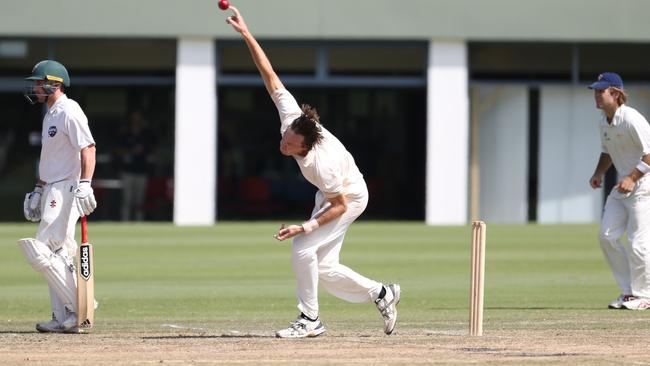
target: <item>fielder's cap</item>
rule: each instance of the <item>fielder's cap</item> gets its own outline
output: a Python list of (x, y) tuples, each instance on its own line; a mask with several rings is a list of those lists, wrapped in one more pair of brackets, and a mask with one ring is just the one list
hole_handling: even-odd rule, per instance
[(618, 74), (611, 72), (606, 72), (599, 75), (596, 82), (593, 83), (587, 88), (599, 90), (606, 89), (610, 87), (615, 87), (623, 89), (623, 83), (622, 79)]

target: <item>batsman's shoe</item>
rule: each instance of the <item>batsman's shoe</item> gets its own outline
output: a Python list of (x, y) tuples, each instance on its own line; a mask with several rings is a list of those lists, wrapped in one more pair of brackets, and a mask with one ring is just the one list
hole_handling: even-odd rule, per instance
[(634, 296), (630, 295), (621, 294), (620, 296), (609, 303), (608, 306), (609, 309), (622, 309), (623, 307), (623, 303), (630, 300), (634, 299)]
[(384, 286), (386, 290), (386, 294), (383, 298), (375, 300), (375, 303), (384, 320), (384, 331), (388, 336), (392, 333), (395, 327), (397, 319), (397, 306), (400, 300), (401, 290), (399, 284), (391, 284), (387, 286)]
[(62, 334), (63, 333), (70, 334), (78, 334), (87, 333), (87, 331), (85, 331), (76, 326), (73, 327), (68, 329), (63, 330)]
[(276, 337), (281, 338), (295, 338), (316, 337), (321, 334), (325, 332), (325, 328), (319, 319), (312, 321), (305, 318), (301, 315), (293, 322), (292, 322), (288, 328), (280, 330), (276, 332)]
[(53, 313), (51, 321), (38, 323), (36, 325), (36, 329), (38, 332), (45, 333), (59, 333), (63, 332), (63, 329), (60, 322), (56, 319), (56, 318)]
[(61, 324), (63, 331), (64, 332), (68, 333), (72, 329), (77, 327), (77, 314), (74, 312), (66, 311), (66, 318)]
[(623, 305), (624, 308), (632, 310), (645, 310), (650, 308), (650, 299), (642, 298), (634, 298), (632, 299), (624, 302)]

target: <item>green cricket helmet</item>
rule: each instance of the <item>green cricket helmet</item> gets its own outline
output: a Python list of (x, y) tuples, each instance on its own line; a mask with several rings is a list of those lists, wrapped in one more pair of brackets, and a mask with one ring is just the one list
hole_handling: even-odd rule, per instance
[[(70, 80), (68, 72), (62, 64), (56, 61), (50, 60), (43, 60), (35, 65), (30, 76), (26, 78), (26, 84), (24, 94), (25, 96), (31, 104), (35, 104), (38, 100), (38, 96), (45, 96), (46, 97), (52, 94), (62, 85), (67, 87), (70, 86)], [(36, 88), (37, 84), (36, 81), (45, 81)]]

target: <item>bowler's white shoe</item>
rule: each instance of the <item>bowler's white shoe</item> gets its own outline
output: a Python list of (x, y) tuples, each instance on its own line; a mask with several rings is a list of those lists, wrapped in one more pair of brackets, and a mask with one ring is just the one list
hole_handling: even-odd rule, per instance
[(642, 298), (634, 298), (630, 300), (625, 302), (624, 302), (622, 306), (627, 309), (634, 310), (645, 310), (650, 308), (650, 299)]
[(50, 321), (46, 322), (37, 323), (36, 326), (37, 331), (43, 333), (60, 333), (64, 330), (63, 329), (60, 323), (56, 318), (54, 314), (52, 314), (52, 318)]
[(623, 307), (623, 303), (630, 300), (634, 299), (634, 296), (630, 295), (621, 294), (620, 296), (609, 303), (608, 306), (609, 309), (622, 309)]
[(401, 294), (401, 289), (399, 284), (392, 284), (383, 287), (387, 290), (385, 296), (381, 299), (375, 300), (375, 303), (384, 320), (384, 331), (388, 336), (393, 332), (397, 319), (397, 304), (399, 303)]
[(315, 337), (325, 332), (325, 328), (319, 319), (317, 319), (314, 321), (307, 319), (301, 315), (293, 322), (292, 322), (288, 328), (280, 330), (276, 332), (276, 337), (281, 338), (294, 338)]

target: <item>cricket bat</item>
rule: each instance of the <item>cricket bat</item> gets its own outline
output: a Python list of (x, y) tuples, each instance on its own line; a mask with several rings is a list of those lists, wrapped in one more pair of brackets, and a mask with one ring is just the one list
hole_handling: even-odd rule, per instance
[(86, 216), (81, 216), (81, 238), (82, 243), (79, 247), (77, 255), (77, 299), (78, 303), (77, 320), (77, 326), (82, 330), (91, 328), (94, 324), (94, 272), (93, 251), (92, 244), (88, 243), (87, 224), (87, 220)]

